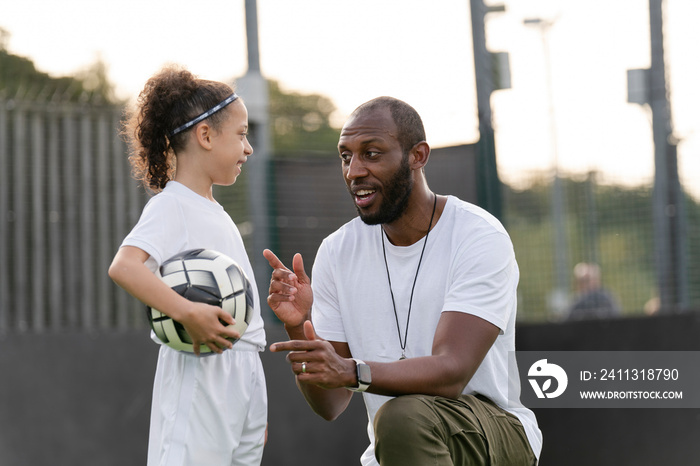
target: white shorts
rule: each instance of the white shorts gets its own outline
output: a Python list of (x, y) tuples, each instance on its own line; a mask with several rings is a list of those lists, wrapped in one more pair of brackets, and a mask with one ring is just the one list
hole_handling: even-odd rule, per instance
[(165, 346), (160, 349), (153, 392), (148, 452), (148, 466), (240, 466), (259, 465), (262, 459), (267, 419), (267, 395), (265, 378), (257, 347), (240, 341), (234, 350), (228, 350), (219, 355), (197, 356), (179, 352)]

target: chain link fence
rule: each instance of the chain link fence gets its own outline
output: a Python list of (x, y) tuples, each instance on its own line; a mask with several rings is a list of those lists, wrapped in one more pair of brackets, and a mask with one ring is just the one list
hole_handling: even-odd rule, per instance
[[(687, 260), (682, 263), (673, 285), (681, 290), (681, 297), (674, 309), (661, 309), (659, 301), (659, 279), (655, 258), (654, 220), (652, 213), (653, 185), (628, 185), (623, 177), (592, 172), (588, 174), (562, 176), (558, 188), (551, 173), (533, 173), (525, 177), (519, 188), (506, 187), (504, 204), (506, 225), (513, 240), (521, 269), (520, 294), (520, 318), (532, 321), (559, 321), (567, 319), (570, 306), (578, 295), (573, 270), (577, 263), (593, 263), (599, 266), (602, 287), (613, 295), (624, 316), (649, 315), (661, 312), (682, 312), (700, 309), (700, 267), (697, 261), (700, 250), (700, 212), (697, 200), (687, 195), (684, 204), (685, 228), (683, 235)], [(551, 207), (557, 200), (564, 206), (559, 213)], [(563, 244), (557, 245), (557, 234), (563, 238)]]

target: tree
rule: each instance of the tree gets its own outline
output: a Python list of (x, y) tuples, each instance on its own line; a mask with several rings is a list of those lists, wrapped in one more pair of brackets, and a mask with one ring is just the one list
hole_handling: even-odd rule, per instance
[(100, 59), (74, 77), (52, 77), (47, 73), (37, 70), (32, 60), (11, 53), (6, 49), (10, 34), (0, 27), (0, 97), (32, 100), (52, 100), (76, 102), (85, 101), (111, 103), (118, 102), (114, 96), (114, 87), (108, 80), (105, 65)]
[(307, 155), (320, 152), (324, 154), (335, 152), (339, 136), (339, 129), (333, 127), (330, 122), (330, 116), (337, 109), (329, 97), (317, 94), (305, 94), (283, 91), (277, 81), (269, 80), (269, 96), (270, 126), (272, 135), (274, 152), (279, 156)]

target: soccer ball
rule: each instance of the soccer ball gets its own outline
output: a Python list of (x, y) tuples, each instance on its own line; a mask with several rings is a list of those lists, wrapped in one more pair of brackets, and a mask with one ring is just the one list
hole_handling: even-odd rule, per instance
[[(216, 251), (205, 249), (196, 249), (179, 253), (163, 263), (159, 270), (161, 279), (180, 295), (192, 301), (201, 302), (221, 307), (232, 316), (237, 323), (233, 326), (242, 336), (252, 319), (254, 301), (252, 287), (246, 275), (237, 263), (227, 256)], [(165, 344), (174, 349), (190, 353), (194, 352), (192, 340), (180, 323), (154, 308), (148, 307), (147, 312), (150, 324), (157, 337)], [(207, 353), (212, 351), (205, 345), (200, 345), (200, 353)]]

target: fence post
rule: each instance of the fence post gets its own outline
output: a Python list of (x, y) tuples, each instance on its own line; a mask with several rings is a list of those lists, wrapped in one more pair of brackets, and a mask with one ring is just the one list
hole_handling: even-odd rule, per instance
[(81, 278), (79, 274), (79, 222), (78, 210), (79, 206), (77, 169), (78, 165), (77, 128), (75, 117), (75, 111), (73, 106), (67, 104), (62, 106), (61, 116), (63, 144), (62, 143), (63, 163), (62, 179), (63, 183), (63, 229), (65, 241), (63, 252), (64, 273), (62, 279), (64, 288), (66, 325), (71, 328), (77, 328), (79, 320), (79, 284)]
[(9, 165), (8, 148), (8, 110), (9, 103), (3, 99), (0, 103), (0, 168), (0, 202), (0, 336), (8, 330), (8, 314), (10, 307), (10, 300), (9, 291), (11, 287), (9, 282), (10, 278), (9, 261), (9, 236), (10, 232), (9, 215), (9, 185), (8, 174), (6, 169)]
[(24, 252), (27, 263), (31, 264), (29, 292), (31, 296), (31, 327), (33, 331), (40, 332), (44, 331), (46, 326), (45, 295), (45, 267), (47, 255), (45, 226), (46, 222), (44, 195), (46, 187), (44, 178), (45, 170), (44, 143), (46, 136), (44, 129), (44, 119), (42, 113), (37, 108), (33, 106), (30, 113), (31, 123), (28, 141), (31, 147), (31, 176), (29, 180), (31, 195), (31, 234), (32, 240), (30, 245)]
[(96, 272), (93, 277), (97, 293), (97, 305), (95, 309), (100, 328), (105, 329), (110, 328), (114, 311), (111, 305), (109, 279), (106, 272), (110, 263), (109, 251), (111, 243), (110, 214), (109, 201), (113, 196), (110, 189), (109, 176), (109, 138), (108, 115), (103, 109), (99, 109), (96, 116), (97, 145), (95, 154), (96, 162), (96, 184), (95, 189), (97, 201), (96, 206), (97, 210), (95, 214), (97, 222), (95, 226), (97, 251), (95, 256)]
[[(127, 160), (123, 145), (119, 137), (120, 113), (112, 111), (110, 115), (110, 127), (117, 129), (112, 135), (110, 140), (112, 156), (111, 161), (111, 169), (113, 185), (112, 191), (113, 195), (113, 211), (111, 229), (114, 234), (105, 245), (114, 254), (119, 246), (122, 239), (128, 231), (127, 200), (127, 195), (126, 191), (129, 187), (129, 174), (126, 168)], [(122, 330), (128, 328), (129, 320), (127, 293), (120, 290), (114, 293), (113, 305), (116, 313), (115, 318), (117, 327)], [(109, 284), (113, 288), (117, 285)]]
[[(80, 211), (80, 239), (79, 248), (80, 266), (79, 275), (82, 283), (92, 283), (95, 277), (93, 263), (94, 240), (93, 223), (94, 217), (93, 186), (92, 135), (91, 131), (93, 127), (90, 115), (85, 108), (81, 108), (80, 121), (80, 137), (79, 146), (80, 168), (79, 189), (81, 194), (79, 199)], [(85, 286), (81, 291), (81, 327), (85, 330), (90, 330), (94, 328), (94, 286)]]
[(29, 282), (25, 257), (27, 249), (26, 212), (26, 190), (25, 186), (26, 174), (26, 141), (25, 106), (18, 104), (13, 111), (13, 138), (14, 142), (13, 187), (13, 213), (12, 218), (14, 234), (12, 235), (14, 246), (12, 253), (12, 262), (13, 266), (12, 277), (12, 288), (15, 299), (10, 306), (15, 314), (14, 327), (20, 330), (26, 330), (28, 326), (28, 319), (26, 313), (29, 308), (29, 303), (26, 299), (27, 295), (27, 286)]
[(48, 309), (49, 329), (58, 330), (62, 327), (62, 309), (64, 305), (63, 280), (62, 266), (60, 258), (64, 245), (64, 238), (61, 226), (61, 194), (60, 149), (60, 130), (59, 119), (56, 109), (53, 105), (47, 114), (48, 124), (48, 136), (46, 148), (47, 156), (47, 175), (46, 179), (48, 196), (48, 247), (49, 253), (46, 260), (48, 275)]

